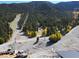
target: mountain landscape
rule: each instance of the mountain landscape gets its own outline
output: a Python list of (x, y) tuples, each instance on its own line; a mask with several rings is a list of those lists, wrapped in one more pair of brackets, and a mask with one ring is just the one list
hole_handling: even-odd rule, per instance
[(66, 11), (72, 11), (76, 8), (79, 8), (79, 1), (72, 1), (68, 2), (61, 2), (55, 5), (57, 6), (61, 9), (65, 10)]
[[(18, 3), (4, 4), (0, 4), (0, 44), (1, 44), (0, 48), (4, 50), (11, 48), (14, 46), (13, 44), (20, 41), (21, 44), (17, 43), (17, 48), (16, 46), (15, 50), (19, 49), (19, 50), (25, 48), (31, 52), (32, 54), (31, 57), (35, 57), (36, 53), (35, 55), (34, 53), (33, 55), (33, 53), (35, 50), (38, 55), (40, 53), (36, 51), (38, 50), (40, 51), (44, 51), (43, 54), (46, 54), (47, 52), (47, 56), (49, 54), (48, 51), (53, 48), (54, 47), (53, 44), (57, 43), (59, 45), (61, 44), (57, 42), (61, 42), (63, 38), (62, 37), (66, 35), (68, 33), (72, 32), (73, 28), (77, 26), (78, 24), (79, 26), (79, 14), (77, 14), (77, 15), (75, 19), (74, 17), (76, 14), (77, 13), (73, 14), (73, 12), (77, 12), (78, 13), (79, 6), (79, 1), (63, 2), (62, 2), (55, 4), (51, 2), (47, 1), (31, 1), (33, 2), (23, 3)], [(57, 54), (56, 57), (59, 57)], [(41, 57), (40, 56), (36, 56), (37, 57)], [(56, 47), (57, 49), (59, 48), (57, 47)], [(53, 54), (51, 53), (50, 53), (51, 55)], [(43, 39), (41, 40), (38, 39)], [(46, 49), (45, 51), (43, 50)], [(19, 40), (16, 40), (17, 39)], [(13, 49), (14, 51), (14, 48)]]

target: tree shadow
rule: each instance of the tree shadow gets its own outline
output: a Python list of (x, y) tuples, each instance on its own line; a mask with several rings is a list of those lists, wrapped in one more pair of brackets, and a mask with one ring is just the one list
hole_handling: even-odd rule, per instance
[(38, 36), (36, 42), (35, 41), (33, 45), (37, 44), (39, 42), (39, 38)]
[(46, 46), (50, 46), (56, 42), (50, 41), (49, 40), (46, 44)]

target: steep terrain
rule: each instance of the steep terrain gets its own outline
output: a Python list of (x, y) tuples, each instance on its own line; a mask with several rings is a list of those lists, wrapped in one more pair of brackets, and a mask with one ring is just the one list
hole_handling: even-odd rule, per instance
[[(9, 4), (0, 4), (0, 23), (1, 21), (0, 25), (1, 29), (0, 29), (1, 45), (4, 41), (5, 43), (9, 38), (10, 36), (11, 38), (12, 30), (9, 25), (9, 22), (13, 21), (13, 19), (14, 19), (16, 14), (21, 13), (23, 14), (18, 24), (20, 29), (25, 19), (27, 12), (29, 13), (29, 17), (27, 23), (26, 21), (24, 28), (23, 26), (23, 31), (26, 33), (27, 30), (36, 31), (38, 26), (37, 24), (39, 23), (39, 26), (42, 26), (43, 28), (47, 26), (49, 29), (48, 34), (46, 35), (50, 35), (53, 31), (53, 28), (51, 27), (56, 26), (56, 22), (57, 23), (59, 24), (57, 26), (60, 28), (62, 28), (58, 26), (62, 25), (61, 23), (63, 23), (63, 19), (65, 19), (66, 24), (65, 24), (66, 26), (68, 22), (67, 21), (70, 21), (68, 20), (66, 21), (67, 15), (66, 13), (56, 7), (55, 4), (52, 3), (47, 1), (42, 1), (44, 2), (40, 1), (38, 2), (36, 1), (32, 2), (26, 3), (19, 3), (15, 4), (17, 3)], [(64, 18), (65, 16), (66, 18)], [(6, 38), (3, 38), (4, 37)]]
[[(55, 32), (55, 29), (53, 28), (57, 27), (62, 33), (63, 34), (62, 28), (63, 29), (65, 26), (66, 28), (68, 24), (71, 23), (72, 19), (71, 15), (64, 11), (69, 11), (69, 7), (71, 6), (70, 10), (71, 9), (73, 10), (74, 8), (78, 8), (77, 5), (78, 7), (78, 2), (63, 2), (56, 4), (50, 3), (52, 2), (44, 1), (31, 1), (33, 2), (25, 3), (19, 3), (15, 4), (17, 3), (11, 4), (0, 4), (0, 27), (1, 27), (0, 31), (0, 35), (1, 45), (4, 41), (5, 42), (9, 39), (9, 35), (11, 38), (12, 30), (9, 25), (9, 22), (13, 21), (13, 18), (14, 20), (16, 14), (21, 13), (22, 13), (22, 15), (20, 21), (18, 23), (20, 29), (21, 27), (22, 26), (26, 16), (26, 15), (28, 11), (29, 15), (27, 22), (26, 21), (24, 28), (23, 26), (23, 30), (27, 35), (26, 31), (27, 33), (27, 30), (32, 31), (36, 31), (38, 27), (42, 27), (43, 28), (48, 27), (48, 30), (47, 35), (49, 35)], [(39, 26), (38, 24), (39, 22)], [(62, 10), (63, 9), (65, 10)]]
[[(67, 25), (71, 20), (71, 18), (69, 18), (68, 14), (55, 6), (55, 4), (53, 4), (50, 2), (45, 1), (41, 2), (43, 1), (37, 1), (39, 2), (35, 1), (33, 2), (28, 3), (27, 7), (28, 5), (29, 7), (28, 8), (29, 12), (28, 10), (29, 15), (28, 19), (24, 27), (23, 31), (24, 31), (26, 34), (27, 30), (34, 31), (36, 31), (38, 27), (42, 27), (43, 28), (48, 27), (48, 34), (46, 35), (50, 35), (53, 31), (54, 33), (54, 28), (52, 28), (57, 26), (60, 30), (62, 27), (66, 27)], [(20, 29), (23, 23), (24, 18), (25, 20), (25, 15), (27, 14), (23, 14), (22, 17), (23, 18), (19, 21), (19, 25)], [(39, 22), (39, 26), (38, 24)]]
[(9, 40), (10, 35), (11, 37), (12, 31), (12, 30), (9, 26), (9, 22), (11, 22), (14, 18), (16, 14), (17, 13), (13, 13), (13, 14), (9, 12), (1, 12), (0, 10), (0, 44), (1, 44)]
[(67, 11), (72, 11), (76, 8), (79, 8), (79, 1), (72, 1), (68, 2), (61, 2), (55, 5), (57, 6), (61, 9)]
[[(43, 57), (46, 58), (47, 57), (47, 58), (50, 57), (50, 58), (54, 57), (52, 50), (51, 50), (52, 48), (51, 47), (47, 47), (47, 45), (48, 43), (47, 42), (49, 42), (48, 37), (42, 37), (42, 38), (40, 38), (39, 42), (36, 45), (33, 44), (36, 42), (36, 39), (37, 37), (34, 38), (30, 38), (30, 39), (27, 36), (23, 36), (21, 35), (22, 32), (21, 32), (22, 31), (17, 29), (19, 27), (17, 26), (18, 21), (20, 20), (21, 14), (17, 14), (16, 17), (13, 22), (10, 23), (10, 25), (13, 31), (13, 33), (11, 39), (7, 42), (1, 45), (0, 45), (0, 52), (6, 51), (7, 49), (11, 49), (14, 50), (16, 53), (17, 51), (25, 51), (27, 54), (28, 55), (28, 58), (35, 58), (36, 56), (38, 58), (40, 57), (40, 58)], [(7, 58), (15, 57), (15, 55), (12, 55), (12, 56), (9, 55), (3, 55), (3, 56), (0, 56), (1, 57), (3, 58), (4, 57), (4, 58), (6, 57)], [(13, 23), (15, 23), (13, 24)], [(15, 24), (15, 26), (14, 25)], [(40, 51), (38, 52), (38, 51)], [(38, 55), (38, 54), (40, 54)], [(40, 53), (39, 52), (40, 52)]]
[(79, 26), (76, 26), (76, 27), (71, 30), (71, 31), (61, 38), (61, 40), (57, 42), (57, 43), (53, 45), (54, 50), (57, 51), (66, 51), (73, 50), (71, 51), (75, 50), (73, 51), (79, 51)]
[[(24, 51), (26, 52), (28, 56), (26, 57), (31, 58), (35, 58), (35, 57), (39, 58), (44, 57), (44, 58), (48, 57), (52, 58), (53, 57), (60, 57), (54, 52), (57, 51), (63, 51), (74, 50), (79, 51), (79, 45), (78, 47), (79, 41), (79, 35), (78, 30), (79, 32), (79, 26), (78, 26), (74, 28), (68, 33), (60, 39), (57, 43), (53, 44), (52, 41), (49, 41), (49, 37), (48, 36), (46, 37), (41, 37), (37, 43), (37, 44), (34, 45), (34, 44), (37, 40), (37, 37), (31, 38), (27, 38), (29, 37), (22, 35), (25, 33), (26, 35), (27, 30), (30, 31), (37, 31), (38, 27), (39, 27), (43, 28), (48, 27), (48, 31), (47, 34), (50, 35), (50, 34), (55, 32), (55, 30), (60, 30), (60, 32), (62, 32), (61, 29), (66, 28), (68, 24), (69, 25), (70, 25), (72, 18), (69, 16), (72, 16), (68, 14), (64, 11), (70, 11), (70, 9), (61, 8), (63, 7), (61, 6), (65, 5), (60, 3), (56, 5), (57, 4), (52, 4), (51, 2), (43, 1), (44, 2), (38, 1), (40, 2), (34, 1), (35, 2), (26, 3), (10, 4), (0, 4), (0, 14), (1, 12), (0, 19), (0, 28), (1, 26), (0, 33), (0, 40), (2, 40), (2, 41), (0, 41), (2, 45), (0, 45), (0, 52), (5, 51), (10, 48), (11, 49), (16, 51), (14, 52), (20, 51)], [(76, 2), (71, 3), (73, 2), (69, 3), (71, 2), (69, 2), (67, 5), (72, 5), (72, 4), (76, 5), (76, 3), (79, 4)], [(23, 30), (22, 32), (21, 29), (21, 28), (23, 24), (26, 19), (27, 19), (27, 20), (24, 25)], [(26, 18), (27, 14), (29, 14), (28, 18)], [(5, 37), (7, 36), (8, 34), (8, 38), (6, 39)], [(4, 37), (5, 39), (5, 41), (3, 41)], [(72, 8), (71, 9), (72, 9), (76, 8), (74, 7)], [(65, 8), (66, 4), (65, 6), (64, 6)], [(7, 41), (9, 42), (6, 42)], [(4, 43), (5, 42), (7, 43)], [(3, 43), (5, 44), (2, 44)]]

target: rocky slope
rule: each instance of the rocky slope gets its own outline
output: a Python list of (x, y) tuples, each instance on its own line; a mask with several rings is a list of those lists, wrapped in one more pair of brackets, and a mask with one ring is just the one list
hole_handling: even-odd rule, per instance
[(53, 46), (54, 50), (57, 51), (65, 51), (72, 50), (79, 51), (79, 26), (77, 26), (74, 28), (67, 34), (63, 37), (62, 38), (62, 39), (55, 44)]

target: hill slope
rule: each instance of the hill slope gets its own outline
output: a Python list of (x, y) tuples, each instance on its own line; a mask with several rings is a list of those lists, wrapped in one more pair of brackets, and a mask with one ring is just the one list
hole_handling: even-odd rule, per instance
[[(8, 39), (9, 38), (9, 34), (6, 34), (10, 31), (9, 30), (5, 28), (9, 28), (11, 33), (12, 33), (12, 31), (9, 26), (8, 23), (9, 22), (13, 21), (13, 19), (14, 19), (16, 14), (21, 13), (23, 14), (18, 24), (21, 29), (21, 27), (25, 19), (27, 12), (29, 13), (29, 16), (27, 21), (23, 29), (23, 30), (26, 34), (27, 30), (34, 31), (36, 31), (38, 26), (37, 25), (39, 22), (39, 27), (46, 28), (44, 27), (48, 27), (48, 33), (47, 31), (48, 34), (46, 35), (49, 35), (54, 32), (55, 32), (55, 29), (53, 28), (58, 27), (59, 30), (61, 31), (62, 28), (67, 26), (70, 21), (71, 21), (71, 17), (64, 11), (54, 4), (50, 2), (46, 1), (40, 1), (36, 2), (38, 1), (32, 1), (34, 2), (25, 3), (21, 3), (7, 4), (0, 4), (0, 14), (1, 16), (0, 23), (1, 21), (0, 25), (1, 23), (0, 27), (3, 29), (1, 31), (0, 29), (0, 33), (2, 33), (0, 37), (4, 37), (4, 36), (8, 35)], [(2, 20), (3, 18), (4, 20), (5, 21)], [(2, 24), (4, 26), (1, 26)], [(4, 35), (5, 34), (7, 35)]]
[(56, 51), (69, 51), (70, 50), (79, 51), (79, 26), (77, 26), (74, 28), (67, 34), (59, 41), (55, 44), (54, 43), (53, 47), (55, 50)]
[[(61, 24), (63, 28), (64, 24), (66, 25), (66, 27), (68, 23), (71, 19), (68, 17), (67, 13), (56, 7), (54, 3), (53, 5), (51, 2), (42, 1), (44, 2), (38, 1), (40, 2), (35, 1), (33, 2), (28, 3), (29, 8), (28, 6), (28, 8), (29, 12), (28, 10), (29, 16), (29, 17), (25, 25), (23, 30), (26, 31), (26, 29), (29, 30), (33, 31), (37, 30), (37, 26), (38, 28), (37, 24), (39, 23), (39, 27), (44, 27), (42, 28), (48, 27), (48, 28), (50, 32), (50, 33), (48, 31), (48, 35), (51, 34), (53, 31), (53, 26), (55, 26), (59, 27), (61, 29), (60, 25), (61, 27)], [(25, 19), (26, 14), (25, 14), (21, 17), (23, 17), (19, 22), (19, 23), (20, 29), (23, 23), (23, 19)], [(29, 25), (28, 26), (28, 24), (29, 24)], [(57, 24), (58, 25), (56, 25), (56, 24)], [(65, 22), (65, 23), (64, 23), (64, 22)]]
[(57, 6), (61, 9), (65, 10), (66, 11), (73, 11), (75, 7), (76, 8), (79, 8), (79, 1), (72, 1), (68, 2), (61, 2), (55, 5)]

